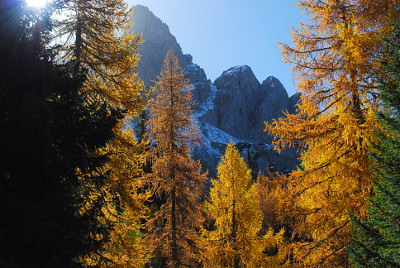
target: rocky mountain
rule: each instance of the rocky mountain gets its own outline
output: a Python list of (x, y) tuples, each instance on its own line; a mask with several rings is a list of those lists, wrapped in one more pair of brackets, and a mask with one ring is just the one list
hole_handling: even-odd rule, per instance
[(218, 163), (227, 143), (234, 142), (247, 160), (257, 164), (260, 170), (270, 169), (284, 172), (295, 168), (298, 163), (298, 155), (292, 150), (287, 150), (281, 154), (277, 154), (271, 145), (272, 137), (266, 134), (263, 130), (265, 128), (264, 121), (270, 122), (282, 116), (284, 111), (295, 112), (295, 107), (299, 100), (299, 94), (289, 97), (284, 87), (277, 78), (270, 76), (261, 83), (257, 79), (249, 66), (245, 65), (232, 67), (225, 71), (212, 83), (207, 77), (205, 72), (201, 67), (194, 63), (191, 55), (183, 53), (181, 48), (176, 39), (171, 33), (168, 26), (159, 19), (146, 7), (138, 5), (134, 8), (132, 31), (142, 34), (144, 42), (139, 49), (142, 57), (137, 70), (141, 78), (147, 85), (152, 85), (160, 71), (167, 51), (172, 48), (181, 65), (185, 70), (185, 75), (191, 80), (193, 97), (197, 104), (194, 115), (198, 120), (204, 143), (194, 151), (194, 157), (201, 160), (203, 167), (210, 170), (211, 174), (215, 176), (215, 168)]
[(152, 84), (151, 80), (155, 80), (160, 71), (163, 64), (163, 60), (159, 60), (164, 58), (168, 50), (172, 48), (179, 61), (180, 65), (185, 69), (188, 64), (184, 55), (183, 56), (182, 50), (175, 37), (169, 32), (169, 27), (158, 18), (146, 7), (139, 5), (134, 7), (133, 24), (132, 29), (135, 33), (143, 35), (144, 42), (140, 47), (140, 52), (142, 56), (142, 59), (139, 63), (137, 70), (142, 80), (147, 84)]
[(155, 81), (161, 70), (165, 56), (168, 50), (172, 48), (179, 61), (181, 67), (185, 69), (187, 77), (189, 78), (194, 87), (192, 92), (196, 103), (201, 103), (205, 101), (210, 91), (210, 83), (203, 69), (196, 64), (194, 65), (192, 56), (188, 54), (183, 54), (182, 50), (176, 39), (171, 33), (168, 26), (153, 14), (147, 7), (139, 5), (134, 6), (134, 12), (132, 20), (132, 30), (138, 34), (142, 34), (144, 41), (140, 48), (141, 60), (139, 63), (137, 70), (141, 79), (148, 85), (154, 85), (153, 81)]
[(216, 79), (214, 83), (217, 89), (216, 96), (214, 102), (214, 107), (201, 117), (202, 121), (209, 123), (243, 141), (262, 143), (271, 143), (272, 138), (261, 131), (264, 127), (264, 120), (269, 122), (282, 116), (284, 110), (288, 109), (288, 94), (278, 79), (271, 76), (260, 84), (249, 66), (244, 65), (233, 67), (223, 72), (221, 76)]

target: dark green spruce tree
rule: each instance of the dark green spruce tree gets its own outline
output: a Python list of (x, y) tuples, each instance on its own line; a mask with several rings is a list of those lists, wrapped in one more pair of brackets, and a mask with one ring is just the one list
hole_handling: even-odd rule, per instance
[(382, 63), (382, 68), (383, 74), (379, 80), (381, 93), (380, 97), (385, 108), (378, 116), (382, 129), (376, 132), (378, 142), (374, 145), (374, 149), (371, 155), (375, 160), (374, 170), (376, 177), (373, 182), (374, 186), (373, 196), (370, 200), (370, 204), (368, 212), (369, 216), (367, 220), (363, 221), (352, 215), (352, 221), (355, 233), (352, 238), (352, 242), (349, 248), (349, 257), (352, 263), (357, 267), (400, 267), (400, 52), (400, 28), (396, 26), (393, 35), (385, 41), (386, 45), (384, 57), (385, 59)]
[(137, 123), (134, 126), (134, 131), (136, 139), (140, 142), (143, 141), (147, 131), (146, 130), (146, 123), (148, 119), (148, 117), (146, 113), (146, 110), (142, 110), (139, 114), (137, 119)]
[(121, 113), (99, 104), (88, 104), (80, 89), (85, 79), (85, 70), (77, 68), (74, 62), (60, 64), (53, 61), (54, 51), (46, 49), (47, 39), (51, 26), (49, 16), (52, 9), (30, 10), (23, 0), (0, 0), (0, 267), (81, 267), (80, 260), (90, 254), (95, 254), (107, 240), (110, 227), (105, 221), (101, 221), (104, 201), (100, 190), (105, 177), (96, 172), (107, 161), (107, 156), (96, 153), (112, 136), (112, 129), (121, 117)]

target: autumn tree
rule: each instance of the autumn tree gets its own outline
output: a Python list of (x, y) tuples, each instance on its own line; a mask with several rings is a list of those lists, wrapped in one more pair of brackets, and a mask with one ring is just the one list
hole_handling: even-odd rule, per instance
[(78, 65), (88, 69), (88, 78), (85, 84), (85, 88), (94, 99), (99, 99), (119, 108), (126, 109), (129, 114), (138, 112), (142, 107), (144, 99), (142, 95), (144, 88), (142, 82), (138, 81), (135, 71), (139, 60), (138, 47), (141, 42), (141, 37), (136, 35), (129, 29), (132, 10), (121, 0), (70, 0), (61, 10), (62, 20), (58, 22), (54, 38), (61, 46), (64, 58), (75, 59)]
[(300, 144), (305, 150), (301, 151), (302, 168), (292, 173), (290, 181), (287, 186), (288, 194), (282, 202), (281, 215), (288, 211), (296, 212), (291, 217), (295, 219), (294, 234), (301, 234), (304, 242), (295, 242), (291, 244), (293, 262), (311, 266), (347, 266), (347, 256), (345, 248), (351, 233), (349, 211), (364, 217), (366, 200), (370, 195), (371, 185), (370, 161), (366, 153), (370, 150), (373, 129), (377, 125), (373, 110), (380, 108), (376, 96), (377, 90), (373, 75), (377, 69), (376, 58), (382, 47), (381, 37), (387, 35), (389, 19), (398, 17), (397, 1), (341, 0), (305, 0), (297, 2), (308, 17), (308, 23), (301, 24), (299, 30), (293, 30), (293, 47), (283, 46), (284, 59), (293, 64), (293, 71), (296, 77), (298, 89), (302, 94), (298, 114), (290, 114), (266, 127), (277, 138), (276, 142), (277, 148)]
[(105, 176), (98, 173), (107, 160), (107, 156), (100, 151), (113, 136), (112, 130), (122, 115), (118, 110), (97, 102), (88, 103), (88, 97), (81, 90), (86, 78), (86, 70), (77, 68), (74, 61), (62, 63), (55, 61), (56, 51), (49, 48), (50, 17), (53, 9), (39, 10), (29, 9), (24, 1), (0, 1), (0, 58), (0, 179), (0, 267), (83, 267), (80, 261), (84, 256), (97, 253), (108, 240), (110, 226), (101, 224), (98, 220), (104, 213), (105, 201), (102, 195), (85, 185), (90, 184), (100, 188), (104, 185)]
[(162, 256), (165, 262), (162, 267), (179, 267), (183, 266), (194, 267), (198, 266), (198, 243), (199, 237), (198, 233), (203, 221), (203, 208), (200, 201), (206, 177), (201, 171), (200, 164), (192, 160), (190, 153), (192, 148), (199, 140), (199, 135), (192, 114), (192, 98), (188, 81), (184, 76), (183, 70), (179, 65), (178, 60), (170, 49), (167, 54), (159, 77), (154, 89), (155, 99), (150, 102), (150, 114), (148, 122), (150, 140), (157, 144), (151, 151), (152, 167), (152, 172), (146, 176), (152, 190), (157, 197), (165, 199), (165, 203), (160, 206), (159, 211), (155, 212), (147, 224), (147, 244), (154, 250), (154, 254)]
[(144, 164), (144, 157), (143, 153), (147, 143), (138, 143), (133, 136), (133, 132), (127, 123), (124, 124), (120, 122), (113, 130), (116, 137), (109, 141), (103, 152), (109, 156), (109, 160), (104, 166), (101, 172), (108, 175), (108, 179), (103, 189), (109, 205), (104, 210), (105, 215), (107, 220), (111, 222), (114, 227), (110, 234), (110, 241), (106, 244), (101, 256), (112, 261), (107, 263), (102, 262), (101, 258), (94, 258), (93, 262), (106, 267), (141, 267), (148, 261), (149, 253), (143, 242), (141, 230), (143, 229), (143, 223), (148, 213), (148, 209), (144, 204), (150, 197), (149, 191), (145, 190), (144, 186), (142, 167)]
[[(121, 264), (121, 254), (125, 251), (126, 266), (133, 261), (137, 263), (147, 253), (138, 251), (139, 248), (146, 249), (140, 245), (138, 238), (128, 247), (129, 243), (119, 244), (119, 237), (124, 233), (140, 232), (140, 227), (147, 210), (143, 203), (149, 195), (142, 191), (142, 171), (145, 142), (135, 142), (133, 136), (133, 131), (128, 122), (144, 108), (146, 95), (143, 84), (138, 78), (135, 70), (139, 60), (138, 47), (141, 42), (141, 37), (134, 34), (130, 29), (130, 18), (132, 11), (122, 0), (109, 0), (105, 1), (95, 0), (73, 0), (67, 2), (60, 11), (62, 20), (57, 25), (54, 40), (60, 44), (62, 59), (75, 59), (76, 65), (88, 69), (88, 78), (85, 82), (82, 91), (89, 96), (91, 101), (102, 101), (113, 107), (125, 110), (125, 116), (114, 129), (115, 137), (107, 145), (103, 152), (110, 155), (109, 161), (102, 171), (107, 176), (108, 181), (104, 188), (99, 190), (107, 195), (110, 201), (107, 215), (116, 227), (114, 238), (106, 248), (104, 253), (108, 259), (113, 259), (110, 250), (117, 247), (115, 261)], [(95, 259), (90, 261), (96, 263), (100, 261)], [(136, 231), (131, 231), (134, 226)]]
[(376, 160), (373, 166), (374, 178), (372, 182), (374, 186), (373, 196), (370, 200), (368, 211), (369, 217), (367, 220), (361, 220), (354, 216), (352, 220), (355, 233), (352, 238), (352, 243), (349, 249), (349, 253), (350, 259), (356, 267), (400, 267), (400, 232), (399, 228), (400, 224), (400, 152), (400, 52), (400, 28), (397, 26), (393, 35), (385, 40), (385, 47), (384, 60), (382, 64), (383, 76), (378, 80), (381, 91), (380, 98), (382, 99), (385, 109), (378, 114), (378, 120), (383, 128), (377, 130), (376, 137), (373, 147), (372, 157)]
[[(264, 237), (260, 236), (262, 225), (262, 214), (259, 205), (256, 188), (252, 181), (251, 171), (233, 144), (228, 144), (226, 151), (218, 167), (218, 178), (212, 181), (212, 187), (210, 193), (210, 200), (206, 205), (211, 217), (215, 222), (215, 228), (209, 231), (203, 231), (206, 238), (204, 255), (207, 267), (257, 267), (262, 263), (266, 264), (267, 260), (263, 253), (265, 249), (275, 247), (282, 237), (282, 233), (275, 237), (270, 229)], [(272, 265), (271, 260), (267, 264)]]

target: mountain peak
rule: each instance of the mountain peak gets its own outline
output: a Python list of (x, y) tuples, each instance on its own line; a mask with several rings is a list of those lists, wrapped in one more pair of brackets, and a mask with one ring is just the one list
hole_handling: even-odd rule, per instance
[(241, 144), (247, 144), (249, 151), (255, 150), (252, 154), (256, 157), (261, 169), (265, 169), (268, 166), (274, 166), (280, 170), (293, 169), (296, 165), (296, 154), (292, 152), (281, 158), (273, 154), (271, 145), (272, 137), (262, 131), (265, 127), (264, 121), (270, 122), (274, 119), (281, 117), (285, 109), (294, 110), (298, 98), (292, 97), (288, 108), (288, 98), (286, 90), (277, 78), (270, 76), (260, 84), (252, 70), (248, 65), (237, 65), (226, 70), (212, 83), (208, 79), (203, 69), (193, 62), (193, 57), (189, 54), (183, 54), (182, 50), (176, 39), (171, 33), (167, 25), (158, 18), (146, 7), (137, 5), (134, 9), (133, 20), (133, 31), (138, 34), (142, 34), (144, 42), (140, 47), (141, 60), (137, 69), (140, 77), (147, 85), (152, 85), (152, 81), (156, 79), (160, 72), (167, 51), (172, 48), (181, 66), (185, 71), (185, 77), (190, 80), (193, 99), (198, 104), (193, 107), (195, 111), (194, 115), (198, 120), (204, 142), (202, 146), (198, 147), (194, 153), (195, 159), (201, 159), (203, 166), (211, 170), (211, 173), (215, 174), (216, 165), (224, 151), (227, 141), (231, 141)]
[(273, 76), (270, 76), (262, 82), (262, 85), (265, 85), (271, 88), (284, 88), (279, 79), (278, 79)]
[(171, 33), (169, 27), (151, 12), (148, 7), (137, 5), (134, 8), (132, 18), (132, 30), (137, 34), (141, 34), (143, 38), (144, 42), (140, 45), (139, 50), (141, 57), (137, 70), (141, 79), (147, 84), (153, 84), (152, 81), (155, 81), (160, 72), (163, 62), (168, 50), (172, 49), (179, 61), (180, 66), (184, 68), (188, 65), (188, 58), (184, 56), (182, 50), (175, 37)]
[(247, 65), (238, 65), (233, 67), (232, 67), (227, 70), (226, 70), (221, 74), (224, 75), (236, 75), (236, 74), (248, 71), (250, 71), (252, 72), (251, 68)]
[(251, 68), (247, 65), (239, 65), (230, 68), (224, 71), (214, 82), (218, 89), (229, 89), (236, 90), (236, 89), (248, 91), (252, 91), (254, 89), (258, 89), (260, 85)]

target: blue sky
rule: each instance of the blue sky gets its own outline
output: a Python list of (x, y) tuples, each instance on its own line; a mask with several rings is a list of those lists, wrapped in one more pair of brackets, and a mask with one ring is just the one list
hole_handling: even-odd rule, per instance
[(169, 26), (171, 32), (177, 39), (184, 53), (190, 53), (193, 57), (193, 61), (201, 66), (205, 71), (208, 77), (213, 81), (225, 70), (235, 65), (249, 65), (260, 82), (272, 75), (279, 79), (285, 87), (290, 95), (296, 91), (291, 74), (290, 65), (281, 62), (279, 42), (290, 43), (291, 38), (290, 34), (292, 26), (296, 26), (299, 22), (305, 19), (292, 0), (173, 0), (127, 0), (131, 4), (139, 4), (149, 7), (152, 12)]

